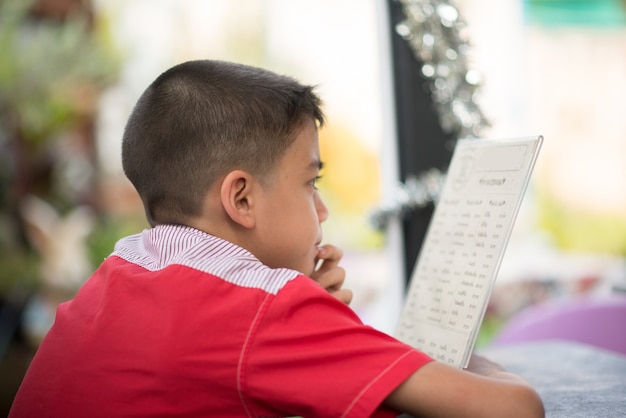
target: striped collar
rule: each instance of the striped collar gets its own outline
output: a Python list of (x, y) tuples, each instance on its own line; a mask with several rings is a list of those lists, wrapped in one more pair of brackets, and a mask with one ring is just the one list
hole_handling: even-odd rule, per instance
[(118, 241), (112, 255), (150, 271), (158, 271), (174, 265), (182, 265), (196, 270), (200, 272), (213, 275), (233, 284), (243, 287), (258, 288), (275, 295), (286, 283), (300, 275), (297, 271), (286, 269), (273, 269), (263, 264), (249, 251), (230, 242), (190, 227), (174, 225), (159, 225), (153, 228), (145, 230), (138, 234), (129, 236)]

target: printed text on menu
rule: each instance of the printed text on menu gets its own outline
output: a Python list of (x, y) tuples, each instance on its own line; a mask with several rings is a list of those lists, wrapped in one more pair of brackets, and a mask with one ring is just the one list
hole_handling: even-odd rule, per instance
[(503, 254), (541, 142), (540, 137), (511, 141), (462, 140), (458, 143), (451, 162), (447, 179), (436, 207), (415, 268), (397, 333), (398, 338), (441, 361), (460, 367), (465, 367), (474, 344)]

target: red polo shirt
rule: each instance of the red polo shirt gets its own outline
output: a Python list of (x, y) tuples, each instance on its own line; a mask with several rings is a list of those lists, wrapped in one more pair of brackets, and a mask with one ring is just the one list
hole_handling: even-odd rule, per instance
[(268, 268), (247, 251), (228, 242), (194, 229), (175, 226), (160, 226), (120, 240), (111, 254), (72, 300), (59, 306), (55, 323), (40, 347), (14, 401), (10, 417), (231, 417), (254, 416), (359, 417), (396, 415), (381, 407), (381, 402), (402, 382), (431, 358), (363, 324), (351, 309), (331, 296), (313, 280), (292, 270)]

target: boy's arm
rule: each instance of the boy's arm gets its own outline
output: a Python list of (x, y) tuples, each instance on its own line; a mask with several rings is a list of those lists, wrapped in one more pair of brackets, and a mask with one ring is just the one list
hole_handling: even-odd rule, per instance
[[(440, 417), (505, 417), (510, 418), (521, 417), (528, 418), (545, 416), (542, 401), (534, 390), (518, 376), (507, 372), (500, 366), (482, 357), (473, 355), (466, 372), (434, 361), (425, 365), (412, 375), (389, 395), (385, 401), (386, 405), (396, 410), (417, 416)], [(332, 295), (345, 303), (349, 303), (352, 298), (352, 292), (342, 288), (346, 273), (338, 264), (343, 254), (339, 248), (328, 244), (320, 247), (318, 258), (320, 265), (310, 276)]]
[(498, 365), (478, 356), (474, 356), (466, 372), (435, 361), (426, 364), (412, 375), (391, 393), (383, 403), (396, 410), (417, 416), (440, 417), (505, 417), (510, 418), (521, 417), (525, 418), (545, 416), (542, 401), (536, 392), (521, 378), (505, 371)]

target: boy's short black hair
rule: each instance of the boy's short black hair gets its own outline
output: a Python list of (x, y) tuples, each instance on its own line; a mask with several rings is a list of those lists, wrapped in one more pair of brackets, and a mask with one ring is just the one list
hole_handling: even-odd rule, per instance
[(204, 196), (213, 182), (234, 169), (242, 169), (263, 179), (270, 174), (274, 165), (296, 137), (304, 122), (310, 119), (321, 126), (324, 122), (320, 99), (313, 91), (313, 87), (304, 85), (293, 79), (259, 68), (221, 61), (201, 60), (186, 62), (173, 67), (162, 74), (148, 87), (138, 101), (127, 123), (123, 137), (122, 160), (124, 171), (140, 195), (150, 224), (174, 223), (179, 224), (201, 212)]

